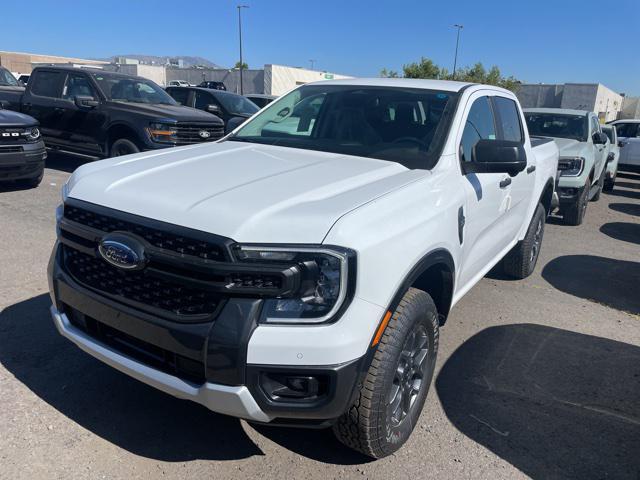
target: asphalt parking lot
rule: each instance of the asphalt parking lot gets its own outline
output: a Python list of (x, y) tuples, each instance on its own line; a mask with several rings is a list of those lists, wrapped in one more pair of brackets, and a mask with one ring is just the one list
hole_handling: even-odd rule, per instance
[(525, 281), (511, 281), (492, 273), (483, 280), (456, 306), (442, 331), (436, 375), (419, 424), (409, 442), (394, 456), (373, 462), (342, 447), (329, 432), (253, 426), (237, 419), (217, 415), (198, 405), (170, 397), (101, 364), (58, 335), (48, 315), (46, 265), (54, 237), (54, 212), (62, 183), (83, 160), (52, 153), (43, 183), (35, 190), (0, 189), (0, 479), (8, 478), (277, 478), (593, 478), (640, 479), (640, 175), (620, 174), (615, 190), (589, 205), (584, 225), (569, 228), (553, 217), (547, 225), (541, 256), (535, 273)]

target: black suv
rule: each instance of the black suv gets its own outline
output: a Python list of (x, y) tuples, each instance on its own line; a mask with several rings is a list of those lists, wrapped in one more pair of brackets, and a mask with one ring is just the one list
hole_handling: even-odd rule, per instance
[(259, 110), (259, 107), (245, 97), (229, 92), (218, 90), (214, 90), (197, 87), (169, 87), (165, 90), (180, 104), (209, 112), (221, 118), (225, 125), (225, 132), (227, 133), (231, 131), (241, 124)]
[(202, 88), (212, 89), (219, 90), (224, 90), (226, 91), (227, 89), (223, 82), (213, 81), (202, 81), (198, 86)]
[(44, 163), (47, 155), (44, 144), (41, 138), (38, 123), (34, 118), (14, 111), (0, 109), (0, 181), (17, 181), (24, 186), (33, 188), (39, 185), (42, 179), (44, 170)]
[[(99, 157), (116, 156), (147, 150), (212, 141), (221, 138), (225, 132), (222, 120), (214, 115), (179, 105), (157, 84), (144, 78), (94, 69), (66, 67), (39, 67), (34, 70), (18, 105), (12, 104), (11, 108), (18, 109), (36, 118), (40, 123), (41, 132), (48, 147)], [(0, 102), (5, 94), (8, 101), (14, 100), (0, 89)]]

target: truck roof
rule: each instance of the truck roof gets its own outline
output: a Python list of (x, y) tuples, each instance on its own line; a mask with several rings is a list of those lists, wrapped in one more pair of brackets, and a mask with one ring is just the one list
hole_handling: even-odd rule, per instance
[[(324, 85), (342, 85), (365, 86), (393, 87), (438, 90), (454, 92), (458, 92), (465, 87), (472, 85), (473, 83), (443, 80), (416, 79), (400, 78), (354, 78), (352, 79), (328, 80), (313, 83), (321, 83)], [(503, 90), (498, 87), (490, 87), (493, 88)]]
[(524, 108), (523, 111), (529, 113), (540, 113), (559, 114), (579, 116), (585, 116), (592, 112), (585, 110), (568, 109), (556, 108)]

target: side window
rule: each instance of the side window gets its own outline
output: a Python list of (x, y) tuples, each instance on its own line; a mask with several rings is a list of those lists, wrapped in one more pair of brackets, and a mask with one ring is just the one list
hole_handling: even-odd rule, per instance
[(62, 97), (63, 99), (72, 100), (77, 96), (84, 96), (97, 98), (93, 88), (90, 83), (88, 78), (84, 75), (80, 74), (69, 74), (63, 90)]
[(591, 135), (592, 135), (597, 132), (600, 131), (600, 126), (599, 122), (596, 117), (592, 116), (590, 117), (591, 125)]
[(40, 96), (58, 98), (60, 95), (65, 74), (60, 71), (39, 71), (31, 81), (30, 89), (32, 94)]
[(519, 143), (523, 142), (521, 120), (516, 103), (512, 100), (504, 97), (495, 96), (497, 97), (493, 97), (497, 115), (502, 132), (503, 140), (519, 142)]
[(638, 126), (640, 124), (632, 123), (621, 123), (615, 125), (617, 131), (618, 137), (629, 138), (634, 138), (637, 136)]
[(496, 135), (495, 120), (488, 97), (481, 97), (474, 102), (469, 112), (463, 132), (460, 147), (460, 154), (462, 161), (468, 162), (473, 161), (473, 149), (478, 141), (482, 139), (496, 140)]
[(185, 88), (174, 88), (169, 91), (170, 96), (180, 104), (183, 105), (187, 105), (188, 98), (189, 96), (190, 90)]
[(219, 104), (209, 93), (200, 91), (195, 91), (195, 108), (198, 109), (204, 110), (208, 104)]

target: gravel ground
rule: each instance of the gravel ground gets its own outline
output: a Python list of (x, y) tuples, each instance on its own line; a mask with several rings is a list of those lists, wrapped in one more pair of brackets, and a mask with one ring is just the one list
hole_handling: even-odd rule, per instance
[(43, 182), (39, 189), (22, 191), (8, 187), (0, 192), (0, 479), (256, 478), (487, 478), (623, 478), (640, 479), (640, 175), (620, 175), (615, 191), (590, 204), (584, 225), (571, 228), (552, 218), (547, 225), (540, 260), (534, 274), (525, 281), (510, 281), (495, 273), (486, 277), (456, 306), (442, 332), (436, 376), (420, 420), (409, 442), (396, 455), (374, 462), (341, 447), (329, 431), (269, 428), (214, 414), (195, 404), (173, 398), (133, 380), (86, 355), (55, 332), (47, 311), (49, 304), (45, 271), (54, 236), (54, 210), (59, 201), (60, 186), (81, 160), (53, 154)]

